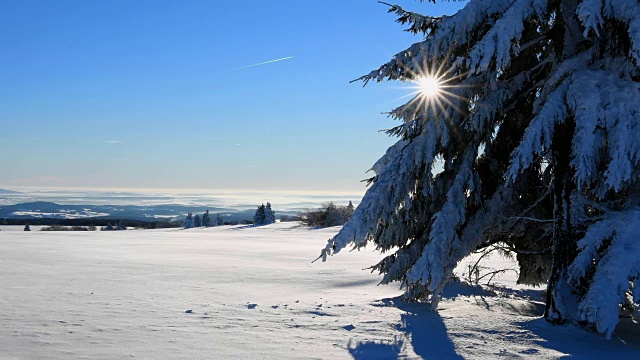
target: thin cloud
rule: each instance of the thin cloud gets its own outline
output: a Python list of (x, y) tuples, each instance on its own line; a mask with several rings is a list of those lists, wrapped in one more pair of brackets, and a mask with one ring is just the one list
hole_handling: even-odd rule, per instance
[(105, 140), (105, 143), (113, 143), (111, 144), (119, 143), (123, 143), (123, 141), (119, 140)]
[(289, 57), (285, 57), (277, 59), (267, 61), (253, 64), (225, 70), (220, 73), (223, 73), (238, 70), (253, 67), (272, 63), (286, 60), (293, 59), (293, 56), (287, 56)]

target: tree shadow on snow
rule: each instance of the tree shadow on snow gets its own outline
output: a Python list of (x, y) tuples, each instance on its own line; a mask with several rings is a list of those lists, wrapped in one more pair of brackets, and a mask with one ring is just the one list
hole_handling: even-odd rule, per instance
[(311, 227), (309, 226), (301, 225), (300, 228), (304, 229), (305, 227), (307, 231), (324, 230), (334, 228), (337, 230), (343, 226), (324, 227), (322, 226), (315, 226)]
[(454, 299), (461, 296), (476, 296), (483, 297), (487, 296), (489, 297), (498, 295), (493, 289), (482, 287), (484, 286), (470, 284), (466, 282), (458, 280), (453, 279), (445, 286), (441, 294), (442, 298), (450, 299)]
[(610, 340), (606, 340), (604, 335), (592, 332), (580, 327), (572, 325), (553, 325), (541, 317), (517, 323), (518, 326), (531, 332), (540, 338), (533, 341), (544, 348), (553, 349), (566, 355), (561, 358), (592, 359), (614, 358), (618, 360), (640, 358), (640, 324), (635, 324), (629, 319), (621, 319)]
[(442, 293), (442, 298), (451, 299), (455, 299), (460, 296), (465, 297), (471, 297), (475, 299), (477, 304), (483, 306), (486, 310), (495, 311), (500, 311), (516, 315), (531, 317), (539, 317), (543, 315), (545, 307), (544, 304), (544, 291), (531, 289), (521, 290), (511, 289), (499, 286), (475, 285), (460, 281), (453, 281), (446, 285)]
[(402, 340), (395, 339), (391, 342), (379, 341), (366, 341), (354, 343), (350, 341), (348, 345), (349, 352), (354, 359), (359, 360), (375, 360), (379, 359), (381, 360), (398, 358), (402, 348), (403, 344)]
[(525, 300), (540, 301), (544, 302), (546, 298), (545, 293), (545, 289), (512, 289), (507, 287), (496, 285), (475, 285), (459, 279), (452, 279), (445, 287), (441, 295), (442, 298), (450, 299), (454, 299), (461, 296), (466, 297), (472, 296), (477, 297), (494, 297), (517, 298)]
[(245, 229), (254, 228), (258, 228), (264, 226), (264, 225), (246, 224), (242, 225), (240, 225), (227, 229), (229, 230), (233, 230), (237, 231)]
[[(406, 302), (400, 297), (382, 300), (373, 306), (394, 307), (404, 311), (400, 323), (394, 327), (403, 334), (405, 340), (410, 342), (414, 352), (423, 359), (462, 359), (463, 357), (456, 352), (455, 347), (448, 333), (441, 316), (436, 312), (432, 311), (430, 305), (425, 303)], [(498, 306), (502, 311), (510, 312), (515, 315), (528, 316), (538, 319), (544, 311), (544, 304), (532, 300), (538, 300), (542, 295), (543, 291), (533, 290), (513, 290), (504, 288), (474, 285), (461, 281), (452, 281), (444, 289), (441, 296), (447, 299), (454, 299), (458, 297), (474, 297), (480, 305), (484, 305), (489, 311)], [(395, 339), (392, 341), (365, 341), (354, 344), (350, 342), (349, 350), (354, 359), (392, 359), (400, 357), (404, 343)], [(507, 298), (515, 298), (525, 300), (518, 302), (503, 301)]]
[[(396, 330), (400, 331), (411, 344), (415, 353), (419, 356), (426, 359), (463, 359), (460, 355), (456, 353), (454, 345), (448, 335), (447, 330), (441, 317), (437, 312), (431, 311), (430, 305), (423, 303), (408, 303), (398, 296), (397, 298), (383, 299), (380, 303), (375, 305), (384, 307), (389, 306), (395, 307), (405, 312), (401, 317), (400, 323), (395, 326)], [(391, 359), (399, 357), (404, 342), (396, 340), (390, 343), (370, 341), (360, 342), (348, 348), (354, 359)]]

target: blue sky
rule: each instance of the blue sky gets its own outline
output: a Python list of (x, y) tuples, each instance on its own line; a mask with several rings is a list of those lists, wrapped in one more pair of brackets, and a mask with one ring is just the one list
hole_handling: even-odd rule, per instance
[[(382, 113), (402, 103), (399, 98), (411, 92), (399, 83), (366, 86), (348, 82), (375, 68), (419, 38), (405, 32), (385, 6), (371, 0), (329, 1), (163, 1), (157, 0), (63, 1), (0, 0), (3, 10), (0, 14), (0, 170), (0, 188), (34, 187), (228, 189), (343, 191), (363, 190), (367, 170), (395, 140), (377, 131), (396, 124)], [(460, 2), (423, 3), (405, 0), (397, 3), (411, 9), (434, 15), (453, 12), (465, 4)], [(230, 71), (238, 67), (290, 56), (288, 60)]]

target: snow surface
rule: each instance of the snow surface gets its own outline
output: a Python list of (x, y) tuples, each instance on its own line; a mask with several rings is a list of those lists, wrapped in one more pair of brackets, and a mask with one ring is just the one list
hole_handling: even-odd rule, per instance
[[(260, 227), (240, 226), (182, 230), (171, 229), (110, 232), (0, 232), (0, 359), (215, 359), (238, 358), (265, 359), (379, 359), (402, 358), (455, 359), (520, 358), (553, 359), (558, 357), (640, 359), (640, 334), (636, 326), (622, 324), (609, 342), (603, 336), (570, 326), (558, 327), (548, 324), (540, 316), (543, 309), (541, 291), (527, 288), (480, 288), (456, 283), (445, 289), (438, 313), (430, 312), (428, 304), (406, 303), (398, 296), (402, 293), (394, 286), (375, 286), (381, 278), (362, 269), (375, 263), (382, 256), (368, 249), (336, 256), (326, 263), (310, 263), (318, 254), (318, 248), (340, 228), (313, 230), (291, 223), (278, 223)], [(505, 267), (510, 264), (495, 256), (486, 266)], [(500, 281), (505, 285), (512, 285), (512, 275)]]

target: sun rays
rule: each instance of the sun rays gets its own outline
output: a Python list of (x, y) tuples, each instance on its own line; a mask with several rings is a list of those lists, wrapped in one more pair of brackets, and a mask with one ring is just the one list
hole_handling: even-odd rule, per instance
[(407, 96), (414, 96), (408, 105), (415, 107), (415, 114), (444, 116), (446, 118), (450, 117), (451, 111), (460, 111), (457, 100), (466, 100), (458, 95), (455, 89), (461, 87), (456, 81), (461, 76), (452, 74), (453, 70), (452, 68), (444, 70), (441, 65), (438, 67), (425, 65), (418, 67), (419, 71), (411, 71), (413, 78), (410, 87), (413, 91)]
[(416, 83), (419, 89), (420, 96), (424, 97), (428, 97), (437, 96), (441, 89), (440, 87), (441, 85), (440, 81), (434, 77), (425, 77), (417, 80)]

